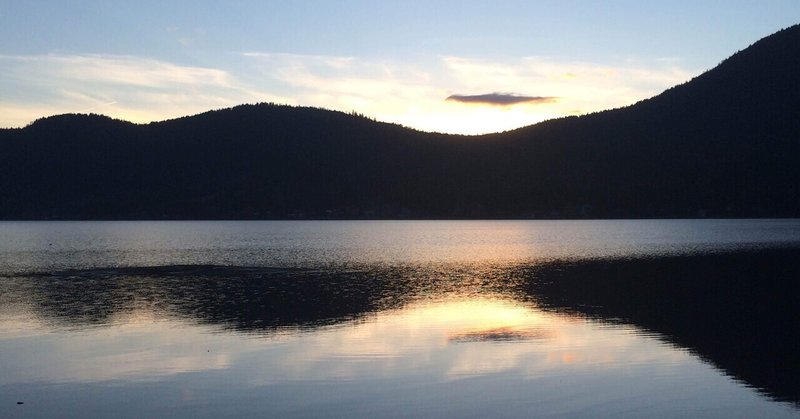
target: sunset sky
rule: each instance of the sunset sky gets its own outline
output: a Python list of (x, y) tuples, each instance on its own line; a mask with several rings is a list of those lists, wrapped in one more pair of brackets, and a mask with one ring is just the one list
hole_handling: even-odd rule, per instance
[(314, 106), (361, 114), (423, 130), (473, 134), (511, 129), (552, 118), (628, 105), (686, 81), (761, 38), (800, 21), (800, 0), (737, 1), (522, 1), (244, 1), (36, 1), (0, 0), (0, 127), (21, 127), (40, 117), (63, 113), (99, 113), (136, 122), (162, 120), (245, 103), (270, 102)]

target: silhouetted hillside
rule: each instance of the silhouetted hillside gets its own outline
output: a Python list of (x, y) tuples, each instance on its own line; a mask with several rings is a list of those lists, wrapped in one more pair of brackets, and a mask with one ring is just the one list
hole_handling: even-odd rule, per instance
[(21, 130), (0, 130), (0, 219), (79, 218), (352, 218), (591, 217), (800, 216), (800, 25), (779, 32), (730, 57), (713, 70), (631, 107), (550, 121), (508, 132), (476, 137), (424, 133), (354, 115), (319, 109), (266, 104), (241, 106), (163, 122), (138, 125), (94, 115), (64, 115), (41, 119)]

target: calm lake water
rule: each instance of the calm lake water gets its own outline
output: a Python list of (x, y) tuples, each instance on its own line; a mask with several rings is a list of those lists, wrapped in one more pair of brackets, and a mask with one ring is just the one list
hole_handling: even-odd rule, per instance
[(660, 220), (656, 221), (457, 221), (147, 222), (0, 222), (0, 418), (66, 417), (666, 417), (800, 417), (800, 345), (800, 220)]

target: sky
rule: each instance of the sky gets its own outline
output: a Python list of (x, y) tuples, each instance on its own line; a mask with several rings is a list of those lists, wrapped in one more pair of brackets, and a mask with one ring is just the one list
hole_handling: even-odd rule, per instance
[(563, 116), (584, 114), (633, 104), (709, 70), (730, 55), (783, 28), (800, 23), (800, 0), (584, 1), (570, 0), (540, 1), (376, 1), (230, 0), (226, 1), (0, 0), (0, 127), (22, 127), (41, 117), (65, 113), (98, 113), (143, 124), (248, 103), (270, 102), (354, 112), (426, 131), (475, 134), (507, 130)]

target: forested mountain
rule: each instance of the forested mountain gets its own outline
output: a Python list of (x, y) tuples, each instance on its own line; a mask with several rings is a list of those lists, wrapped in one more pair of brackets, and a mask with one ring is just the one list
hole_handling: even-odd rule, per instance
[(0, 219), (29, 219), (416, 218), (702, 217), (800, 216), (800, 26), (794, 26), (756, 42), (695, 79), (629, 107), (545, 122), (508, 132), (479, 136), (462, 136), (426, 133), (345, 113), (312, 108), (267, 104), (245, 105), (162, 122), (139, 125), (95, 115), (61, 115), (41, 119), (22, 129), (0, 130)]

